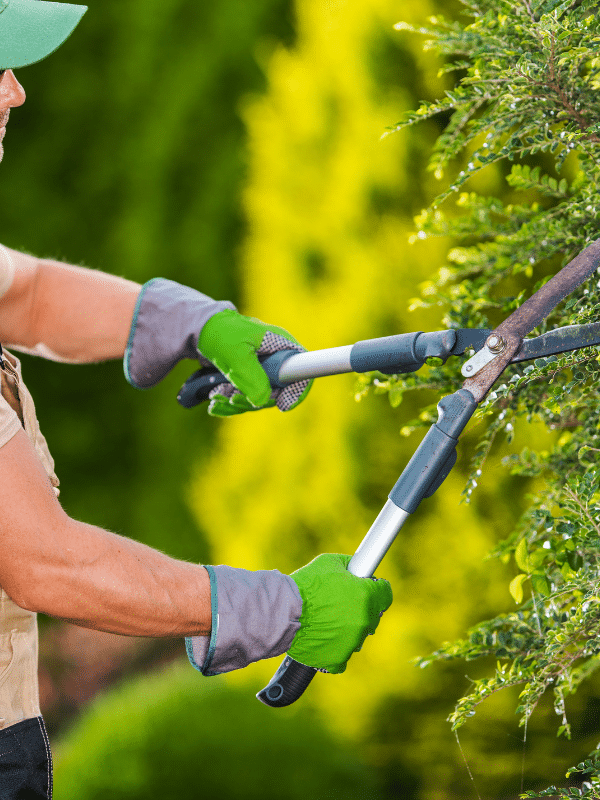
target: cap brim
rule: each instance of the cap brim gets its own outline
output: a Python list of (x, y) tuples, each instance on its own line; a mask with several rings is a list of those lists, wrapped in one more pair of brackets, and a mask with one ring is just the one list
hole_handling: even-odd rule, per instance
[(15, 69), (38, 62), (56, 50), (70, 35), (87, 9), (85, 6), (42, 0), (9, 0), (9, 4), (0, 14), (0, 69)]

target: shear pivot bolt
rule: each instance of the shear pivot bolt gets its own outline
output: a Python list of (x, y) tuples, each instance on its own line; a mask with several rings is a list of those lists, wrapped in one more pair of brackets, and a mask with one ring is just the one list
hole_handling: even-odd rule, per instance
[(487, 339), (486, 344), (489, 350), (493, 353), (497, 354), (503, 352), (506, 346), (506, 341), (501, 337), (497, 335), (493, 334)]

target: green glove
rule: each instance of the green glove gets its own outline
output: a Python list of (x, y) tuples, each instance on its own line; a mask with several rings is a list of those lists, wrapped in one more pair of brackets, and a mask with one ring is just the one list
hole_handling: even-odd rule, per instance
[(367, 636), (375, 632), (383, 612), (389, 608), (392, 602), (392, 589), (387, 580), (356, 577), (346, 570), (352, 556), (336, 554), (323, 554), (289, 576), (296, 582), (303, 602), (299, 628), (288, 651), (288, 655), (303, 664), (332, 673), (344, 672), (351, 654), (360, 650)]
[(217, 367), (228, 379), (232, 385), (219, 384), (211, 392), (208, 413), (214, 416), (228, 416), (278, 405), (279, 410), (286, 411), (297, 406), (308, 394), (312, 381), (299, 381), (283, 388), (272, 390), (268, 377), (260, 365), (257, 355), (270, 354), (286, 348), (303, 352), (304, 348), (285, 330), (242, 315), (230, 308), (214, 314), (203, 327), (198, 340), (198, 351), (206, 359)]

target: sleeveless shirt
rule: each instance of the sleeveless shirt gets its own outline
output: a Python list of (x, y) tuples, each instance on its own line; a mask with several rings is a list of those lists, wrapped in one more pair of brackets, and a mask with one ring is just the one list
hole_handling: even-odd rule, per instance
[[(0, 730), (28, 718), (40, 716), (38, 680), (38, 643), (37, 614), (23, 609), (16, 605), (0, 586)], [(54, 463), (45, 439), (40, 430), (32, 398), (23, 381), (20, 362), (15, 356), (3, 349), (0, 365), (0, 448), (10, 440), (19, 430), (24, 429), (34, 447), (36, 452), (57, 495), (59, 482), (54, 471)], [(11, 284), (14, 271), (8, 252), (0, 244), (0, 297), (7, 291)], [(0, 536), (2, 523), (0, 517)]]

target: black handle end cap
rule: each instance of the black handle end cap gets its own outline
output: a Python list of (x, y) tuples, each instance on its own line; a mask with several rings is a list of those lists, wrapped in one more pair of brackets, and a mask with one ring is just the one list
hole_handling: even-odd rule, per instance
[(291, 705), (301, 696), (316, 673), (316, 669), (298, 662), (286, 654), (282, 663), (268, 685), (256, 695), (257, 699), (269, 706), (276, 708)]

